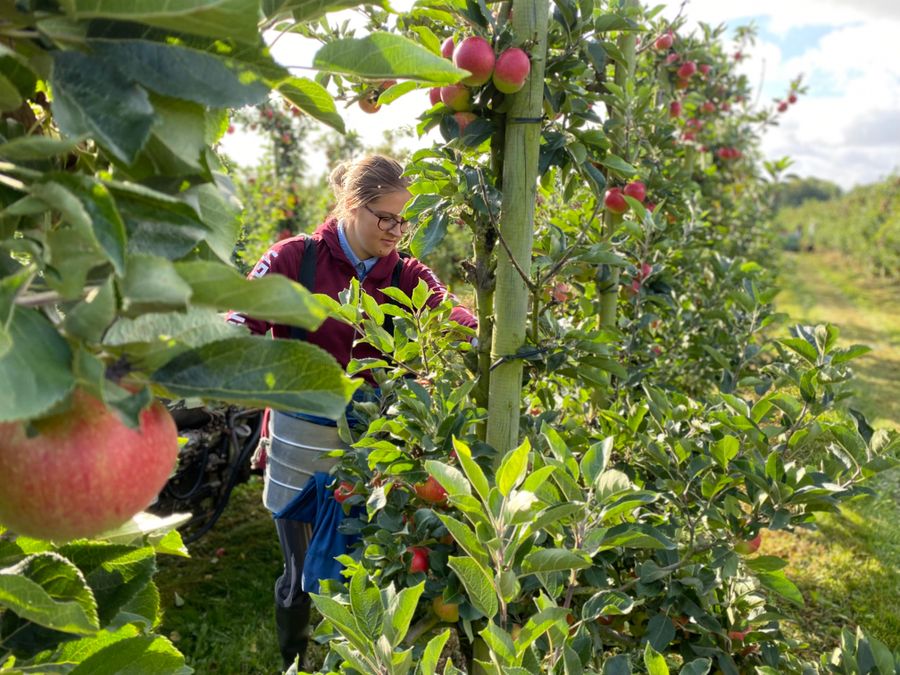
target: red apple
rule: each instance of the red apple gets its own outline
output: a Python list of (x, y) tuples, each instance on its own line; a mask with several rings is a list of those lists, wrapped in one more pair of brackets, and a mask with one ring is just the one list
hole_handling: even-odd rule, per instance
[(429, 99), (432, 106), (433, 106), (441, 102), (441, 87), (434, 87), (429, 90)]
[(427, 572), (430, 566), (429, 563), (429, 549), (425, 547), (410, 547), (406, 550), (412, 554), (412, 559), (409, 568), (409, 572), (412, 573)]
[(705, 101), (701, 106), (701, 112), (706, 114), (710, 114), (716, 112), (716, 106), (714, 102), (710, 101)]
[(687, 61), (681, 65), (677, 71), (677, 76), (683, 80), (687, 80), (691, 77), (696, 73), (697, 69), (696, 63), (692, 61)]
[(342, 481), (335, 489), (333, 495), (336, 502), (342, 503), (348, 499), (353, 494), (355, 487), (353, 484), (347, 481)]
[(447, 492), (443, 487), (432, 475), (424, 483), (420, 483), (414, 486), (415, 493), (423, 501), (434, 504), (443, 503), (447, 498)]
[(460, 136), (463, 135), (469, 124), (477, 119), (477, 117), (474, 113), (468, 112), (456, 112), (453, 116), (459, 128), (459, 132)]
[(455, 45), (454, 41), (452, 37), (447, 37), (444, 41), (441, 46), (441, 55), (445, 58), (452, 59), (454, 51)]
[(708, 75), (711, 70), (711, 65), (709, 64), (699, 64), (698, 68), (702, 75), (706, 76), (707, 75)]
[(676, 100), (671, 102), (669, 108), (669, 116), (676, 118), (680, 116), (682, 111), (682, 106), (681, 102)]
[(738, 641), (742, 642), (752, 629), (748, 628), (748, 629), (744, 631), (732, 630), (727, 633), (729, 639), (733, 641)]
[(646, 195), (646, 188), (644, 183), (640, 181), (634, 181), (626, 185), (623, 191), (624, 195), (631, 197), (642, 203), (644, 202)]
[(456, 67), (469, 71), (471, 75), (461, 81), (465, 84), (471, 86), (478, 86), (487, 82), (491, 77), (495, 63), (495, 58), (492, 46), (488, 41), (479, 36), (470, 36), (462, 41), (453, 54), (453, 62)]
[(670, 49), (674, 43), (674, 35), (672, 31), (668, 31), (656, 39), (654, 43), (654, 47), (658, 50), (663, 51)]
[(459, 620), (459, 605), (455, 603), (448, 603), (444, 602), (443, 597), (439, 595), (434, 597), (432, 601), (432, 607), (436, 616), (444, 622), (454, 623)]
[(666, 56), (665, 65), (671, 65), (675, 63), (680, 59), (680, 55), (677, 53), (672, 53)]
[(371, 114), (375, 113), (380, 109), (381, 105), (377, 103), (380, 92), (376, 89), (371, 89), (363, 94), (363, 95), (358, 102), (359, 107), (365, 112)]
[(131, 429), (98, 399), (80, 388), (75, 390), (69, 410), (29, 423), (36, 434), (32, 435), (23, 422), (0, 423), (0, 475), (4, 478), (0, 494), (0, 521), (18, 534), (44, 539), (63, 540), (96, 535), (119, 526), (151, 503), (170, 477), (178, 455), (178, 430), (166, 407), (157, 401), (141, 412), (139, 428)]
[(778, 104), (777, 108), (778, 112), (784, 113), (788, 110), (789, 104), (785, 101), (779, 101)]
[(760, 533), (750, 540), (740, 540), (735, 544), (734, 549), (736, 552), (742, 555), (747, 555), (752, 554), (758, 551), (761, 545), (761, 539), (762, 541), (761, 533)]
[(496, 62), (492, 78), (495, 86), (500, 92), (510, 94), (521, 90), (530, 72), (530, 61), (527, 53), (518, 48), (510, 48), (501, 53)]
[(788, 101), (790, 104), (794, 104), (797, 102), (798, 98), (796, 94), (795, 93), (791, 93), (788, 97)]
[(617, 214), (621, 214), (628, 210), (628, 205), (623, 196), (620, 188), (611, 188), (606, 191), (604, 198), (604, 206), (611, 212)]
[(569, 297), (570, 293), (570, 289), (569, 285), (563, 282), (556, 282), (551, 291), (551, 297), (557, 302), (565, 302)]
[(471, 92), (465, 85), (457, 84), (441, 87), (440, 96), (442, 102), (455, 111), (467, 111), (472, 109), (472, 101)]

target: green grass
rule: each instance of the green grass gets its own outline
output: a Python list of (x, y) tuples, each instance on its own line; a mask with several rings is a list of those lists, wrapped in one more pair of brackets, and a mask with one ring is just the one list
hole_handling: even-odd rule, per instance
[[(817, 532), (772, 533), (765, 543), (764, 553), (782, 556), (789, 560), (788, 575), (798, 584), (808, 603), (797, 615), (797, 634), (808, 642), (813, 653), (837, 646), (841, 626), (861, 625), (896, 651), (900, 646), (900, 468), (879, 475), (870, 486), (877, 494), (844, 507), (839, 515), (825, 515)], [(854, 363), (859, 386), (851, 404), (863, 412), (876, 428), (900, 429), (900, 287), (897, 282), (875, 281), (836, 254), (787, 254), (782, 262), (781, 293), (775, 302), (779, 311), (790, 313), (793, 323), (832, 323), (840, 327), (842, 344), (863, 343), (874, 350)]]
[(281, 672), (281, 661), (274, 633), (274, 582), (281, 569), (281, 553), (271, 516), (261, 505), (261, 480), (254, 476), (250, 482), (236, 488), (222, 517), (209, 533), (189, 547), (191, 559), (161, 557), (157, 578), (164, 612), (161, 633), (173, 640), (197, 673), (220, 673), (231, 675)]

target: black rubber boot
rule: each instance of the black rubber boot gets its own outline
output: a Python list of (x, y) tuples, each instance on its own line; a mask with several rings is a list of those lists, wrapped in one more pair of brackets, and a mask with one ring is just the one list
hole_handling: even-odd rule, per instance
[(299, 663), (302, 668), (304, 658), (309, 640), (308, 628), (309, 626), (311, 601), (308, 595), (304, 594), (300, 604), (289, 608), (280, 607), (276, 606), (275, 611), (277, 637), (285, 671), (294, 663), (295, 658), (299, 657)]

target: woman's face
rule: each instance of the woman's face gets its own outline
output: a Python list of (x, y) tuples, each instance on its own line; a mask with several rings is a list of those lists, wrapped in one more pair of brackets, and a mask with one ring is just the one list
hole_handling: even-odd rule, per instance
[[(406, 189), (386, 194), (351, 210), (351, 217), (346, 225), (347, 237), (352, 249), (362, 259), (385, 256), (395, 249), (402, 236), (400, 225), (392, 222), (401, 220), (399, 214), (412, 195)], [(388, 231), (379, 228), (379, 216), (383, 216), (380, 225)]]

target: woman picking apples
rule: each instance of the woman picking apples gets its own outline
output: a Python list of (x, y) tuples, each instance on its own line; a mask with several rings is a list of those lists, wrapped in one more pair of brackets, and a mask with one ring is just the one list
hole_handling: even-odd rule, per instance
[[(248, 276), (256, 279), (270, 273), (283, 274), (304, 284), (312, 292), (326, 294), (336, 299), (357, 278), (362, 289), (379, 302), (389, 301), (382, 289), (394, 285), (410, 296), (420, 280), (424, 280), (432, 292), (427, 302), (432, 308), (444, 300), (449, 292), (429, 268), (413, 257), (401, 257), (396, 248), (410, 224), (399, 215), (411, 197), (401, 164), (378, 154), (336, 167), (329, 178), (337, 200), (335, 210), (310, 236), (300, 235), (277, 242), (264, 255)], [(284, 571), (275, 584), (276, 622), (279, 645), (286, 669), (305, 654), (311, 602), (307, 591), (316, 590), (322, 569), (333, 564), (333, 556), (345, 551), (317, 556), (315, 541), (321, 532), (328, 541), (337, 538), (335, 520), (315, 517), (311, 523), (279, 516), (295, 504), (305, 487), (325, 486), (327, 473), (335, 461), (324, 454), (342, 446), (334, 421), (296, 412), (270, 411), (267, 431), (269, 443), (263, 498), (266, 507), (273, 512), (284, 559)], [(232, 313), (228, 321), (248, 327), (252, 332), (284, 339), (303, 339), (328, 351), (345, 368), (352, 358), (362, 359), (382, 356), (372, 345), (354, 345), (354, 328), (330, 318), (316, 331), (309, 333)], [(477, 323), (473, 315), (464, 307), (454, 307), (450, 320), (472, 328)], [(341, 502), (348, 497), (346, 489), (335, 495)]]

